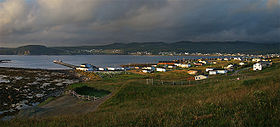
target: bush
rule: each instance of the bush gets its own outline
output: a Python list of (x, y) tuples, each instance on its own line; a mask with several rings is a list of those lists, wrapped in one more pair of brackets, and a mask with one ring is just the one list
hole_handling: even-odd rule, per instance
[(105, 90), (99, 90), (92, 87), (84, 86), (80, 87), (78, 87), (74, 89), (75, 92), (81, 95), (86, 95), (98, 97), (102, 97), (107, 95), (111, 93), (110, 92)]

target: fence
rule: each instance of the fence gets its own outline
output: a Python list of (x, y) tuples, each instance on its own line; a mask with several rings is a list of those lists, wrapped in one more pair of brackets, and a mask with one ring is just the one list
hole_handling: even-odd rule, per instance
[(175, 81), (177, 80), (172, 81), (160, 80), (150, 79), (146, 79), (146, 84), (149, 85), (193, 85), (202, 83), (206, 83), (206, 80), (198, 81), (190, 80), (186, 81), (188, 80), (179, 80)]
[(85, 95), (81, 95), (76, 93), (75, 91), (71, 90), (67, 91), (66, 90), (66, 94), (69, 94), (73, 96), (78, 98), (78, 99), (91, 101), (95, 101), (99, 99), (99, 97)]

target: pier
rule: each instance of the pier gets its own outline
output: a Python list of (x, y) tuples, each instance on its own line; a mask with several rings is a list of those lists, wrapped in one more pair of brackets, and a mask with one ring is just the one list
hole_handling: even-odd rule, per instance
[(76, 69), (77, 66), (71, 64), (65, 63), (59, 60), (54, 60), (53, 63), (57, 64), (68, 67), (74, 69)]

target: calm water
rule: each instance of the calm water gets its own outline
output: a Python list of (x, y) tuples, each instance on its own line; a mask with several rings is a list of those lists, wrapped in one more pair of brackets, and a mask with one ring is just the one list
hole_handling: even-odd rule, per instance
[(55, 64), (51, 61), (56, 60), (61, 60), (64, 62), (76, 65), (79, 65), (85, 63), (90, 63), (98, 67), (119, 67), (119, 65), (133, 63), (155, 63), (159, 61), (165, 61), (179, 59), (183, 59), (183, 58), (187, 59), (206, 58), (207, 57), (196, 56), (143, 56), (121, 55), (62, 55), (54, 56), (56, 55), (47, 56), (49, 55), (31, 56), (27, 56), (7, 55), (0, 55), (0, 60), (3, 59), (8, 59), (13, 61), (9, 63), (0, 63), (0, 67), (14, 67), (21, 68), (52, 69), (67, 69), (67, 67)]

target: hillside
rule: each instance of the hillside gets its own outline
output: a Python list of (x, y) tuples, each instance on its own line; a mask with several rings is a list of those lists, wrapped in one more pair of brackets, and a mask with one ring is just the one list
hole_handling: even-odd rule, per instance
[(161, 52), (167, 52), (186, 53), (184, 52), (193, 53), (235, 53), (258, 54), (263, 54), (280, 53), (280, 44), (276, 43), (258, 43), (235, 41), (237, 42), (198, 42), (182, 41), (180, 42), (171, 43), (157, 42), (152, 42), (136, 43), (138, 42), (130, 43), (116, 43), (100, 46), (91, 46), (69, 47), (49, 47), (37, 45), (31, 45), (15, 48), (0, 48), (0, 55), (83, 55), (98, 54), (96, 55), (103, 54), (124, 54), (122, 55), (131, 54), (137, 52), (148, 52), (154, 55), (158, 55)]
[[(84, 83), (91, 87), (113, 91), (113, 96), (104, 103), (98, 107), (96, 111), (87, 114), (81, 115), (58, 116), (49, 118), (37, 119), (17, 119), (10, 121), (0, 122), (0, 125), (7, 126), (97, 126), (185, 126), (278, 126), (280, 119), (280, 101), (279, 80), (280, 64), (276, 62), (273, 66), (262, 71), (257, 72), (248, 70), (243, 72), (238, 75), (219, 75), (210, 77), (209, 80), (195, 83), (194, 82), (188, 85), (171, 85), (147, 84), (145, 78), (153, 78), (156, 80), (166, 80), (166, 76), (174, 80), (181, 80), (185, 79), (184, 73), (175, 72), (161, 73), (156, 73), (153, 75), (144, 76), (139, 74), (128, 75), (124, 74), (113, 78), (105, 79), (101, 81), (92, 81)], [(175, 76), (180, 74), (181, 77)], [(235, 79), (240, 78), (240, 80)]]

